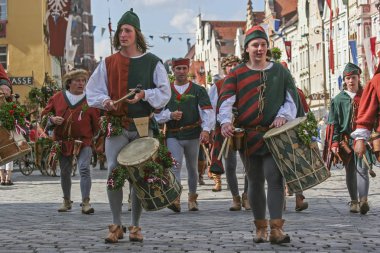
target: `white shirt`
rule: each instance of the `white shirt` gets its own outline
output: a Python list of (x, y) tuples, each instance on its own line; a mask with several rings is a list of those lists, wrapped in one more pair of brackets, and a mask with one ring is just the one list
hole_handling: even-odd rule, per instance
[(71, 93), (67, 90), (65, 92), (66, 96), (68, 99), (71, 105), (74, 106), (86, 96), (86, 95), (87, 94), (83, 93), (79, 95), (75, 95)]
[[(107, 87), (108, 83), (107, 71), (106, 67), (105, 60), (102, 60), (89, 79), (88, 83), (86, 87), (87, 101), (90, 107), (95, 107), (100, 109), (104, 109), (103, 102), (110, 98)], [(163, 64), (159, 61), (156, 66), (153, 75), (153, 81), (157, 88), (144, 90), (145, 94), (143, 100), (148, 102), (152, 107), (158, 109), (162, 108), (169, 102), (171, 95), (171, 91), (168, 78), (167, 73)], [(138, 58), (144, 56), (144, 55), (130, 58)]]
[[(202, 130), (205, 131), (209, 132), (214, 129), (215, 121), (215, 113), (213, 109), (202, 109), (198, 104), (198, 108), (199, 114), (201, 118), (202, 123), (201, 124)], [(167, 122), (171, 120), (171, 111), (168, 109), (164, 109), (166, 110), (163, 110), (159, 113), (154, 114), (155, 118), (158, 123), (163, 123)], [(183, 85), (174, 85), (174, 87), (178, 93), (182, 95), (187, 89), (189, 87), (189, 83), (187, 83)]]

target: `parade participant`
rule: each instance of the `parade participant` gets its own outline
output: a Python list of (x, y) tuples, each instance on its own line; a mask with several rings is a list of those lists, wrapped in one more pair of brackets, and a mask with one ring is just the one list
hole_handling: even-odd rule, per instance
[[(304, 201), (305, 197), (303, 194), (303, 192), (299, 192), (297, 193), (296, 194), (296, 203), (295, 210), (298, 212), (302, 211), (308, 208), (308, 202), (306, 202)], [(302, 90), (297, 87), (297, 90), (300, 100), (301, 103), (305, 113), (308, 113), (310, 110), (309, 106), (307, 102), (304, 94)], [(281, 64), (282, 65), (289, 71), (290, 71), (286, 62), (282, 61)], [(284, 210), (286, 207), (286, 201), (285, 199)], [(285, 185), (286, 188), (285, 188), (287, 192), (287, 186)]]
[[(157, 56), (147, 52), (148, 46), (141, 31), (139, 18), (132, 9), (122, 16), (118, 23), (113, 42), (114, 47), (119, 51), (101, 62), (90, 78), (87, 88), (88, 100), (90, 106), (106, 110), (108, 122), (115, 121), (121, 122), (120, 133), (113, 132), (106, 138), (105, 151), (108, 167), (109, 176), (118, 165), (117, 157), (122, 148), (134, 140), (140, 138), (132, 118), (150, 117), (154, 109), (163, 108), (170, 99), (170, 88), (166, 70), (162, 62)], [(109, 233), (104, 242), (108, 243), (114, 243), (123, 238), (124, 228), (121, 220), (123, 196), (123, 189), (118, 190), (107, 190), (113, 223), (109, 227)], [(140, 219), (142, 212), (142, 205), (133, 186), (131, 192), (132, 211), (129, 241), (143, 241), (140, 224)], [(141, 91), (135, 94), (133, 98), (129, 98), (118, 104), (113, 103), (126, 95), (128, 91), (136, 88), (138, 84), (142, 85)], [(152, 135), (153, 122), (150, 118), (149, 134)]]
[[(345, 67), (343, 74), (344, 82), (343, 89), (332, 101), (329, 117), (329, 123), (333, 125), (333, 133), (331, 150), (342, 162), (346, 170), (346, 183), (351, 200), (350, 205), (350, 212), (355, 213), (361, 212), (363, 214), (367, 213), (369, 209), (367, 201), (369, 186), (368, 168), (363, 160), (357, 158), (351, 148), (353, 142), (349, 135), (356, 129), (356, 121), (359, 103), (361, 99), (363, 90), (360, 84), (360, 79), (361, 69), (353, 63), (348, 63)], [(366, 202), (360, 208), (358, 198), (359, 193), (359, 198)]]
[(236, 126), (245, 129), (246, 133), (245, 147), (240, 153), (248, 178), (248, 195), (255, 220), (256, 232), (254, 242), (259, 243), (267, 241), (267, 232), (268, 222), (266, 218), (266, 210), (265, 179), (268, 185), (268, 205), (271, 229), (269, 239), (271, 243), (277, 244), (290, 242), (290, 237), (283, 232), (284, 219), (282, 217), (284, 198), (284, 179), (273, 157), (264, 143), (263, 137), (266, 131), (273, 127), (280, 127), (288, 121), (304, 114), (293, 79), (290, 73), (278, 63), (267, 61), (269, 41), (264, 29), (260, 26), (255, 26), (247, 31), (244, 44), (243, 62), (233, 69), (224, 82), (218, 102), (218, 120), (221, 125), (221, 132), (224, 137), (233, 137), (234, 133), (232, 106), (236, 103), (237, 107)]
[[(380, 65), (379, 65), (373, 77), (365, 87), (361, 97), (356, 120), (356, 130), (351, 133), (351, 137), (355, 139), (354, 150), (357, 156), (357, 162), (362, 163), (367, 159), (369, 150), (366, 149), (366, 142), (372, 138), (374, 150), (373, 150), (378, 159), (378, 151), (375, 147), (378, 143), (378, 134), (380, 131), (380, 127), (378, 114), (379, 108), (380, 90), (379, 86), (380, 82)], [(356, 177), (359, 193), (359, 209), (361, 214), (365, 214), (369, 211), (368, 198), (369, 184), (367, 170), (364, 168), (360, 169), (357, 165), (357, 179)], [(374, 136), (371, 136), (372, 131), (374, 131)], [(356, 202), (356, 210), (358, 205)]]
[[(86, 99), (85, 88), (88, 77), (87, 71), (80, 69), (70, 71), (63, 76), (63, 83), (66, 89), (57, 93), (49, 99), (48, 103), (40, 116), (49, 118), (49, 124), (54, 124), (54, 139), (58, 144), (61, 151), (59, 155), (58, 153), (61, 173), (61, 185), (63, 193), (63, 203), (57, 212), (66, 212), (72, 209), (71, 192), (71, 175), (73, 167), (72, 162), (73, 156), (78, 154), (77, 165), (79, 169), (80, 179), (80, 186), (82, 197), (82, 213), (87, 214), (95, 213), (90, 204), (91, 179), (90, 164), (92, 151), (91, 147), (92, 139), (98, 129), (99, 111), (93, 108), (89, 108)], [(75, 148), (75, 143), (82, 142), (79, 149)]]
[[(175, 77), (175, 81), (171, 85), (172, 95), (167, 107), (155, 116), (157, 123), (167, 123), (167, 133), (166, 135), (167, 147), (179, 165), (173, 167), (173, 172), (179, 184), (181, 180), (181, 170), (183, 158), (185, 154), (188, 177), (189, 192), (188, 195), (188, 207), (189, 211), (198, 211), (197, 195), (197, 182), (198, 178), (197, 169), (197, 165), (200, 143), (209, 143), (209, 133), (215, 121), (211, 104), (205, 88), (187, 79), (189, 71), (190, 60), (185, 58), (181, 58), (172, 60), (172, 67)], [(169, 208), (176, 212), (180, 212), (181, 209), (179, 197)]]
[[(230, 189), (233, 199), (233, 203), (231, 207), (230, 206), (230, 211), (239, 211), (243, 207), (247, 210), (251, 210), (249, 203), (247, 195), (248, 183), (246, 175), (244, 177), (244, 190), (241, 198), (240, 195), (238, 185), (238, 181), (236, 176), (237, 158), (237, 151), (229, 150), (227, 158), (224, 159), (226, 167), (226, 175), (227, 183)], [(221, 66), (224, 71), (224, 79), (218, 80), (214, 86), (212, 86), (209, 92), (211, 103), (216, 112), (216, 109), (218, 98), (223, 84), (227, 76), (233, 68), (237, 66), (240, 61), (238, 57), (231, 55), (223, 58), (221, 62)], [(220, 125), (216, 122), (215, 133), (215, 139), (214, 148), (212, 156), (212, 163), (210, 169), (215, 182), (215, 186), (213, 190), (218, 187), (218, 179), (220, 183), (220, 174), (224, 172), (224, 169), (222, 161), (217, 159), (220, 151), (221, 145), (223, 141), (223, 137), (220, 131)]]

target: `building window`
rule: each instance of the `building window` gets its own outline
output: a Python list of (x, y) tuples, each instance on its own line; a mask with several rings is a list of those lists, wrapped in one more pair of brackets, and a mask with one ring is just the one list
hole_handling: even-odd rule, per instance
[(0, 20), (7, 20), (7, 0), (0, 0)]
[(0, 46), (0, 63), (3, 65), (4, 69), (7, 69), (7, 46), (1, 45)]

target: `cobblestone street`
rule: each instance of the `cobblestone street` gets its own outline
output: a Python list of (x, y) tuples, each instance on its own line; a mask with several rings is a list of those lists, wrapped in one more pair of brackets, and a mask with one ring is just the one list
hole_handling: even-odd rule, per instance
[[(187, 189), (185, 176), (183, 179), (184, 189), (182, 196), (182, 212), (177, 214), (167, 209), (154, 212), (144, 212), (141, 221), (144, 243), (132, 243), (126, 238), (115, 244), (104, 244), (104, 238), (107, 234), (107, 225), (112, 222), (105, 189), (106, 172), (95, 168), (93, 172), (93, 181), (91, 201), (95, 211), (95, 215), (82, 215), (80, 206), (79, 175), (73, 177), (72, 198), (74, 202), (72, 212), (58, 214), (57, 209), (61, 203), (61, 191), (58, 177), (41, 176), (38, 170), (28, 177), (16, 171), (14, 175), (15, 186), (1, 186), (0, 205), (0, 233), (1, 243), (0, 252), (8, 253), (25, 252), (35, 253), (72, 252), (215, 252), (252, 252), (256, 251), (273, 252), (379, 252), (380, 221), (379, 217), (380, 203), (380, 187), (377, 178), (370, 178), (370, 194), (369, 199), (371, 209), (367, 215), (351, 214), (347, 203), (349, 199), (345, 184), (344, 170), (336, 169), (332, 171), (332, 177), (325, 182), (305, 192), (310, 209), (299, 213), (294, 212), (294, 197), (287, 197), (287, 209), (284, 215), (286, 221), (284, 229), (291, 237), (291, 243), (279, 246), (268, 243), (254, 244), (252, 240), (253, 218), (251, 211), (232, 212), (228, 210), (231, 203), (231, 196), (223, 176), (223, 191), (216, 193), (211, 191), (212, 181), (207, 179), (205, 186), (199, 187), (199, 212), (187, 212)], [(123, 220), (127, 226), (130, 221), (130, 214), (127, 210), (127, 197), (125, 197)], [(241, 189), (243, 180), (241, 165), (239, 163), (238, 176)], [(377, 167), (375, 171), (380, 175)]]

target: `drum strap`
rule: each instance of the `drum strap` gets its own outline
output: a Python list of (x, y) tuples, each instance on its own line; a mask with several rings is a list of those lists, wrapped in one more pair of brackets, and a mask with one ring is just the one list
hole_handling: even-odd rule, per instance
[(167, 128), (167, 131), (174, 133), (176, 132), (180, 132), (180, 131), (192, 129), (197, 127), (201, 125), (201, 121), (199, 121), (195, 123), (190, 125), (179, 127), (181, 128)]

